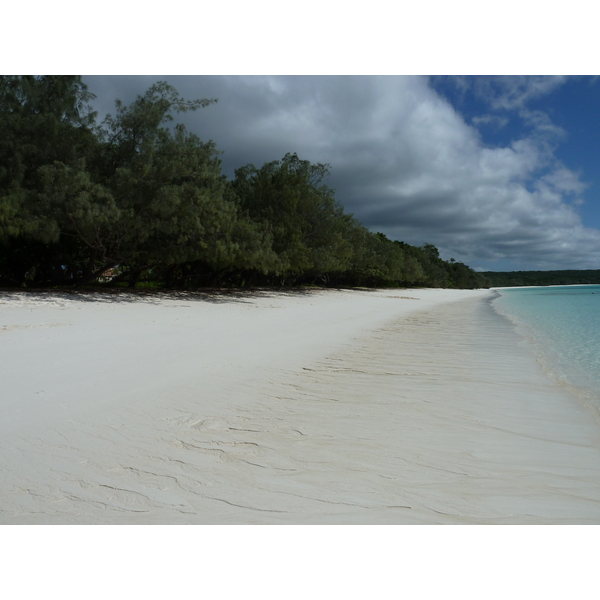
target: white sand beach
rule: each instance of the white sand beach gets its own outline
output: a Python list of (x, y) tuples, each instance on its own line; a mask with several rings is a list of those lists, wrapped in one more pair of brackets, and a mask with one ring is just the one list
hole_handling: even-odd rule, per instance
[(217, 295), (144, 296), (0, 292), (0, 469), (0, 524), (583, 524), (600, 523), (600, 427), (595, 414), (546, 376), (525, 343), (489, 303), (493, 290), (318, 291)]

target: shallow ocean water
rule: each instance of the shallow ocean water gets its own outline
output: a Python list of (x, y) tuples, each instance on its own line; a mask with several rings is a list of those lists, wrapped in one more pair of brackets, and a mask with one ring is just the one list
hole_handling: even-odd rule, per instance
[(519, 288), (507, 288), (498, 290), (500, 295), (491, 302), (498, 313), (510, 319), (516, 326), (518, 331), (532, 346), (539, 363), (553, 379), (576, 394), (588, 405), (600, 411), (600, 286), (596, 285), (562, 286)]

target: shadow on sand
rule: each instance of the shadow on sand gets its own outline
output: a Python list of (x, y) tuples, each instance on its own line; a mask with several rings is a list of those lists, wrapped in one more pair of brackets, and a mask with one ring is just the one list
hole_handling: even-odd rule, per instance
[[(108, 302), (123, 303), (140, 302), (158, 304), (164, 300), (179, 300), (218, 303), (249, 303), (253, 298), (281, 296), (301, 297), (323, 292), (337, 292), (342, 290), (331, 288), (257, 288), (243, 289), (209, 288), (188, 291), (176, 290), (158, 290), (105, 288), (101, 289), (62, 290), (32, 289), (22, 290), (10, 289), (0, 290), (0, 301), (5, 303), (14, 300), (22, 300), (26, 298), (49, 302), (65, 300), (80, 302)], [(360, 288), (360, 291), (377, 291), (373, 289)]]

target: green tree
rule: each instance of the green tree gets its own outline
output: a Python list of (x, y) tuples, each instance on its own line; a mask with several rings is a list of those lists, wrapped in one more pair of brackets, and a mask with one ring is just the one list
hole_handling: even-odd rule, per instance
[(301, 276), (317, 277), (326, 280), (328, 272), (345, 270), (350, 263), (352, 252), (351, 244), (344, 238), (345, 218), (343, 208), (335, 200), (333, 190), (323, 183), (329, 172), (328, 165), (301, 160), (297, 155), (288, 153), (282, 160), (267, 163), (260, 169), (250, 165), (236, 170), (233, 187), (239, 199), (240, 208), (254, 221), (259, 223), (272, 234), (272, 249), (280, 259), (276, 270), (283, 280), (296, 280)]
[(9, 281), (20, 285), (28, 274), (39, 272), (43, 263), (51, 264), (53, 255), (62, 254), (61, 224), (40, 198), (45, 178), (44, 170), (57, 163), (76, 172), (82, 160), (93, 154), (97, 142), (93, 129), (95, 115), (88, 104), (92, 97), (79, 76), (0, 76), (0, 251), (5, 274)]
[(0, 76), (0, 241), (26, 233), (42, 241), (56, 240), (58, 235), (56, 224), (47, 222), (45, 215), (38, 210), (37, 197), (40, 186), (40, 168), (58, 161), (70, 165), (86, 156), (94, 142), (92, 128), (94, 115), (87, 102), (94, 96), (88, 92), (80, 77), (70, 76)]
[(104, 262), (101, 269), (117, 263), (128, 268), (132, 286), (143, 270), (166, 271), (169, 282), (203, 274), (211, 277), (228, 269), (247, 267), (251, 261), (256, 269), (268, 269), (274, 262), (274, 255), (264, 250), (272, 243), (269, 234), (239, 212), (232, 186), (221, 172), (221, 162), (213, 141), (204, 142), (180, 125), (170, 128), (163, 125), (173, 119), (172, 112), (184, 112), (208, 106), (215, 100), (187, 101), (180, 97), (175, 89), (164, 82), (158, 82), (128, 108), (118, 103), (116, 117), (108, 116), (103, 125), (102, 139), (105, 143), (98, 170), (106, 187), (110, 190), (120, 211), (119, 220), (106, 229), (101, 250)]

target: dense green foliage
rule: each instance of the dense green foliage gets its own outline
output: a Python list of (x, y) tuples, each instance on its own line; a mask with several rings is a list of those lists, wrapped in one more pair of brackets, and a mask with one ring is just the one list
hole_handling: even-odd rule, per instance
[(551, 271), (526, 271), (504, 272), (488, 272), (482, 273), (493, 287), (534, 286), (566, 285), (587, 284), (600, 284), (600, 270), (553, 270)]
[(415, 247), (371, 232), (343, 209), (325, 183), (330, 170), (326, 164), (312, 164), (293, 153), (259, 168), (251, 165), (239, 168), (231, 181), (224, 177), (214, 142), (204, 142), (181, 125), (169, 126), (174, 114), (208, 107), (214, 100), (186, 101), (168, 83), (158, 82), (129, 106), (117, 102), (116, 113), (99, 124), (89, 106), (91, 96), (79, 76), (6, 76), (0, 78), (0, 285), (34, 287), (64, 285), (109, 284), (135, 285), (143, 282), (170, 287), (200, 286), (297, 285), (485, 287), (488, 281), (462, 263), (443, 261), (434, 245)]

